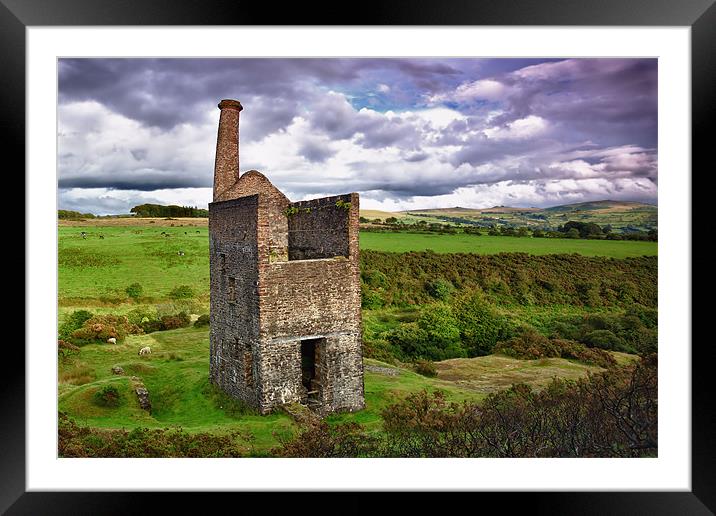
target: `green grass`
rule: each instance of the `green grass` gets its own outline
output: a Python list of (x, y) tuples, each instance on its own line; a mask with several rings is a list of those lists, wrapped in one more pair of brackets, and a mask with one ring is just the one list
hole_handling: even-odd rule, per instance
[[(207, 329), (186, 328), (137, 336), (129, 336), (122, 345), (88, 345), (82, 348), (79, 355), (59, 361), (59, 409), (80, 423), (100, 428), (164, 428), (180, 426), (187, 432), (226, 433), (235, 430), (247, 431), (252, 438), (247, 442), (255, 452), (264, 453), (279, 444), (278, 436), (290, 436), (295, 430), (295, 424), (289, 416), (279, 411), (264, 417), (240, 406), (213, 390), (208, 382), (209, 360), (209, 342)], [(378, 431), (381, 425), (380, 410), (410, 393), (424, 389), (445, 391), (450, 401), (479, 400), (496, 388), (507, 386), (514, 378), (540, 387), (553, 376), (579, 377), (596, 368), (559, 359), (526, 361), (491, 356), (438, 363), (438, 378), (427, 378), (403, 368), (397, 377), (366, 370), (365, 378), (366, 409), (355, 413), (334, 414), (328, 417), (330, 423), (353, 421), (364, 424), (369, 430)], [(120, 407), (110, 408), (95, 405), (92, 398), (94, 393), (107, 384), (116, 385), (122, 396)], [(141, 380), (149, 391), (152, 407), (152, 415), (140, 408), (132, 388), (132, 375)], [(455, 373), (454, 363), (466, 370), (479, 370), (475, 379), (495, 388), (480, 386)], [(148, 345), (153, 353), (146, 357), (138, 357), (137, 350)], [(112, 366), (122, 366), (125, 375), (113, 375)], [(366, 359), (366, 364), (394, 367), (371, 359)]]
[[(182, 227), (122, 226), (117, 225), (84, 227), (62, 226), (58, 228), (58, 277), (60, 305), (82, 305), (89, 301), (92, 306), (113, 305), (128, 301), (125, 288), (136, 281), (143, 286), (143, 302), (150, 302), (168, 297), (172, 289), (180, 285), (189, 285), (202, 302), (208, 301), (209, 276), (208, 231), (206, 227)], [(489, 254), (504, 252), (525, 252), (533, 254), (577, 253), (589, 256), (625, 257), (657, 254), (657, 243), (651, 242), (550, 239), (478, 236), (461, 234), (454, 235), (362, 232), (360, 236), (361, 248), (395, 252), (415, 251), (429, 249), (442, 253), (454, 253), (463, 252)], [(82, 239), (81, 230), (87, 231), (87, 239)], [(169, 237), (162, 236), (162, 231), (169, 233)], [(184, 257), (177, 253), (184, 250)]]
[[(208, 330), (191, 328), (128, 337), (121, 345), (85, 345), (77, 355), (60, 360), (58, 370), (58, 408), (80, 423), (100, 428), (162, 428), (180, 426), (188, 432), (223, 433), (241, 429), (252, 437), (245, 445), (261, 455), (279, 443), (279, 437), (291, 435), (296, 429), (293, 419), (281, 412), (261, 417), (214, 390), (208, 382), (209, 360)], [(59, 321), (72, 310), (83, 308), (96, 313), (123, 314), (139, 306), (165, 304), (172, 289), (180, 285), (190, 285), (197, 297), (175, 303), (193, 314), (208, 313), (208, 235), (206, 227), (129, 226), (115, 225), (81, 227), (59, 226)], [(366, 409), (352, 414), (329, 415), (328, 422), (356, 421), (376, 432), (381, 428), (380, 410), (410, 393), (423, 389), (444, 389), (449, 400), (482, 399), (493, 388), (502, 388), (515, 379), (541, 386), (553, 376), (577, 377), (595, 368), (559, 359), (526, 362), (503, 357), (484, 357), (439, 363), (438, 378), (426, 378), (404, 368), (397, 377), (369, 371), (365, 374)], [(361, 233), (362, 248), (396, 251), (432, 249), (438, 252), (491, 252), (519, 251), (537, 254), (564, 252), (620, 257), (656, 253), (657, 244), (644, 242), (561, 240), (481, 236)], [(364, 310), (364, 336), (373, 336), (417, 317), (417, 309)], [(555, 316), (585, 312), (581, 307), (512, 307), (501, 307), (518, 319), (542, 327)], [(121, 392), (121, 404), (114, 409), (94, 404), (93, 394), (109, 383)], [(133, 375), (142, 381), (150, 393), (153, 410), (151, 415), (139, 407), (133, 388)], [(143, 286), (142, 299), (129, 301), (124, 289), (136, 281)], [(150, 357), (139, 357), (136, 352), (145, 345), (153, 348)], [(125, 376), (113, 375), (112, 366), (124, 367)], [(367, 365), (386, 364), (367, 359)], [(627, 355), (617, 357), (621, 362), (631, 359)], [(88, 232), (85, 240), (79, 232)]]
[(361, 232), (360, 237), (360, 245), (362, 249), (370, 249), (379, 251), (400, 252), (416, 251), (430, 249), (439, 253), (463, 253), (494, 254), (504, 252), (522, 252), (536, 255), (570, 253), (575, 253), (587, 256), (600, 256), (618, 258), (647, 255), (657, 255), (657, 242), (566, 239), (552, 239), (542, 238), (455, 234), (429, 234), (393, 232), (389, 233), (369, 232)]
[[(127, 299), (125, 288), (136, 281), (143, 286), (143, 296), (165, 298), (173, 288), (180, 285), (189, 285), (200, 297), (208, 295), (209, 276), (208, 231), (206, 227), (142, 227), (132, 226), (74, 227), (60, 226), (58, 230), (58, 278), (60, 299), (94, 299), (114, 302)], [(83, 239), (80, 234), (83, 230), (87, 232), (87, 238)], [(169, 237), (162, 236), (161, 231), (168, 233)], [(179, 250), (184, 251), (184, 256), (179, 256)]]

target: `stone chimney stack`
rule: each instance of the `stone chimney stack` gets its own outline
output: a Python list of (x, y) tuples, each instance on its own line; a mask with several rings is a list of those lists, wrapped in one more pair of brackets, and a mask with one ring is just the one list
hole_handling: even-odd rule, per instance
[(215, 164), (213, 192), (213, 202), (221, 201), (223, 193), (227, 192), (236, 182), (239, 178), (239, 113), (243, 108), (239, 101), (228, 99), (224, 99), (217, 105), (221, 111), (218, 131)]

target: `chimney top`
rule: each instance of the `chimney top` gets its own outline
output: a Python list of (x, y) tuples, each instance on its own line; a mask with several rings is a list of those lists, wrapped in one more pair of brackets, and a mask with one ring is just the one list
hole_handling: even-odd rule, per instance
[(235, 109), (241, 111), (243, 107), (239, 101), (231, 99), (222, 99), (218, 105), (219, 109), (223, 110), (224, 109)]

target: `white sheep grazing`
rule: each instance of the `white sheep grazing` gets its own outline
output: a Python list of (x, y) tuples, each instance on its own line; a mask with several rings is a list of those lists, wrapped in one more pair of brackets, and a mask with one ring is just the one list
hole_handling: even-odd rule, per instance
[(139, 354), (140, 356), (144, 355), (148, 355), (151, 354), (151, 350), (150, 347), (146, 346), (148, 347), (144, 347), (139, 350)]
[(112, 337), (107, 340), (107, 343), (112, 344), (116, 344), (117, 342), (116, 338), (114, 337)]

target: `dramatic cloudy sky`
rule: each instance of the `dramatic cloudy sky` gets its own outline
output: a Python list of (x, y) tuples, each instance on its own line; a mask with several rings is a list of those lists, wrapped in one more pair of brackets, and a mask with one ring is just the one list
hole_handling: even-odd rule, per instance
[(62, 59), (59, 64), (59, 208), (99, 214), (126, 213), (134, 205), (149, 202), (205, 206), (210, 202), (220, 98), (233, 98), (242, 101), (240, 160), (241, 172), (257, 168), (293, 200), (358, 191), (363, 208), (394, 210), (437, 207), (544, 206), (598, 199), (634, 200), (657, 203), (657, 63), (655, 59), (94, 59)]

